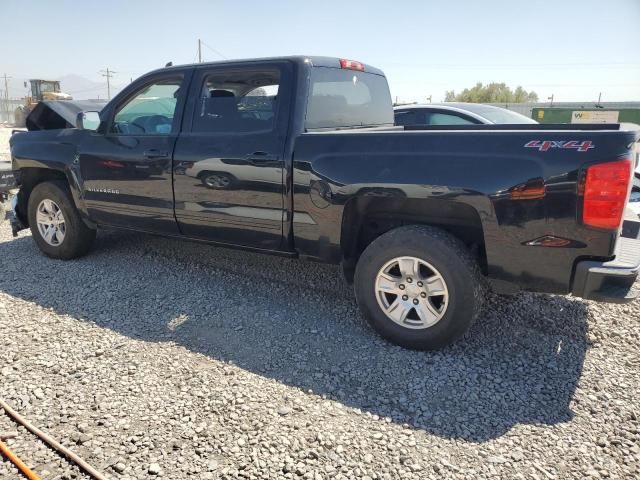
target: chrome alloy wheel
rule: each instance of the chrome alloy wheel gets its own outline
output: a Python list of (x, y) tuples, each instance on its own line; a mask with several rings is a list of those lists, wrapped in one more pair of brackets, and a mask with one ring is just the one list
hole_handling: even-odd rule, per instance
[(230, 179), (227, 175), (213, 174), (209, 174), (205, 179), (205, 183), (208, 187), (216, 189), (224, 189), (229, 187), (231, 183)]
[(54, 201), (47, 199), (43, 199), (38, 206), (36, 214), (36, 221), (38, 230), (43, 239), (51, 246), (60, 246), (64, 240), (66, 232), (66, 226), (64, 217), (61, 209)]
[(400, 326), (411, 329), (423, 329), (431, 327), (441, 320), (445, 313), (448, 305), (449, 295), (446, 283), (440, 272), (427, 262), (418, 258), (406, 256), (394, 258), (386, 263), (378, 272), (375, 283), (375, 293), (378, 304), (388, 318)]

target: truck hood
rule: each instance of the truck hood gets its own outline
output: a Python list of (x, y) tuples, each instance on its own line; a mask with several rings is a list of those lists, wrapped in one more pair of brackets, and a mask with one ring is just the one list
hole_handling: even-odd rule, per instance
[(89, 111), (101, 111), (107, 101), (102, 100), (86, 100), (84, 101), (43, 101), (38, 103), (27, 117), (26, 122), (26, 126), (29, 131), (40, 130), (62, 129), (75, 127), (78, 113)]

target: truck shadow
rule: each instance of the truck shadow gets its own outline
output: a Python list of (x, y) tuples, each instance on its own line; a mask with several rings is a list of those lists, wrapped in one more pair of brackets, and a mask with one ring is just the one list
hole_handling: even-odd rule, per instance
[(156, 342), (171, 341), (216, 360), (231, 362), (243, 369), (329, 398), (355, 408), (444, 437), (480, 442), (497, 438), (519, 424), (557, 424), (572, 419), (570, 404), (582, 370), (587, 345), (587, 303), (563, 297), (525, 294), (510, 299), (490, 296), (486, 311), (465, 339), (440, 352), (409, 352), (377, 338), (360, 317), (349, 286), (340, 279), (338, 268), (128, 233), (101, 232), (93, 254), (73, 262), (55, 261), (40, 255), (29, 236), (0, 244), (3, 273), (0, 277), (0, 291), (134, 338)]

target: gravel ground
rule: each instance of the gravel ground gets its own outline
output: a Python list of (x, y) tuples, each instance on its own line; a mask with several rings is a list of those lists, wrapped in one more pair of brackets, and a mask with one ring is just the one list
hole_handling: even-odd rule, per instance
[[(6, 222), (0, 228), (0, 397), (113, 479), (349, 478), (372, 479), (467, 479), (640, 478), (640, 306), (640, 301), (626, 306), (597, 304), (565, 297), (525, 294), (510, 299), (490, 297), (487, 309), (465, 339), (439, 353), (409, 352), (382, 341), (362, 322), (349, 287), (341, 281), (338, 268), (129, 233), (101, 232), (90, 256), (69, 263), (44, 258), (26, 232), (13, 240)], [(0, 431), (18, 431), (9, 445), (46, 479), (86, 478), (0, 413)], [(0, 479), (21, 478), (11, 464), (1, 460)]]
[(11, 128), (6, 127), (0, 124), (0, 167), (2, 167), (8, 162), (10, 162), (9, 149), (9, 138), (11, 134)]
[(9, 139), (11, 135), (12, 130), (16, 130), (16, 128), (12, 126), (7, 126), (6, 122), (5, 123), (0, 124), (0, 161), (9, 161)]

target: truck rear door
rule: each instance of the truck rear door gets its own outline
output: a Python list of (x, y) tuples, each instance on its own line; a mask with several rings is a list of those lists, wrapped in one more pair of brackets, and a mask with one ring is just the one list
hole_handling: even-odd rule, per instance
[(256, 62), (250, 64), (207, 66), (197, 69), (192, 82), (185, 114), (185, 127), (176, 144), (173, 163), (175, 204), (175, 215), (182, 233), (190, 237), (265, 249), (279, 249), (283, 238), (284, 192), (285, 162), (284, 153), (292, 90), (292, 66), (287, 62)]

